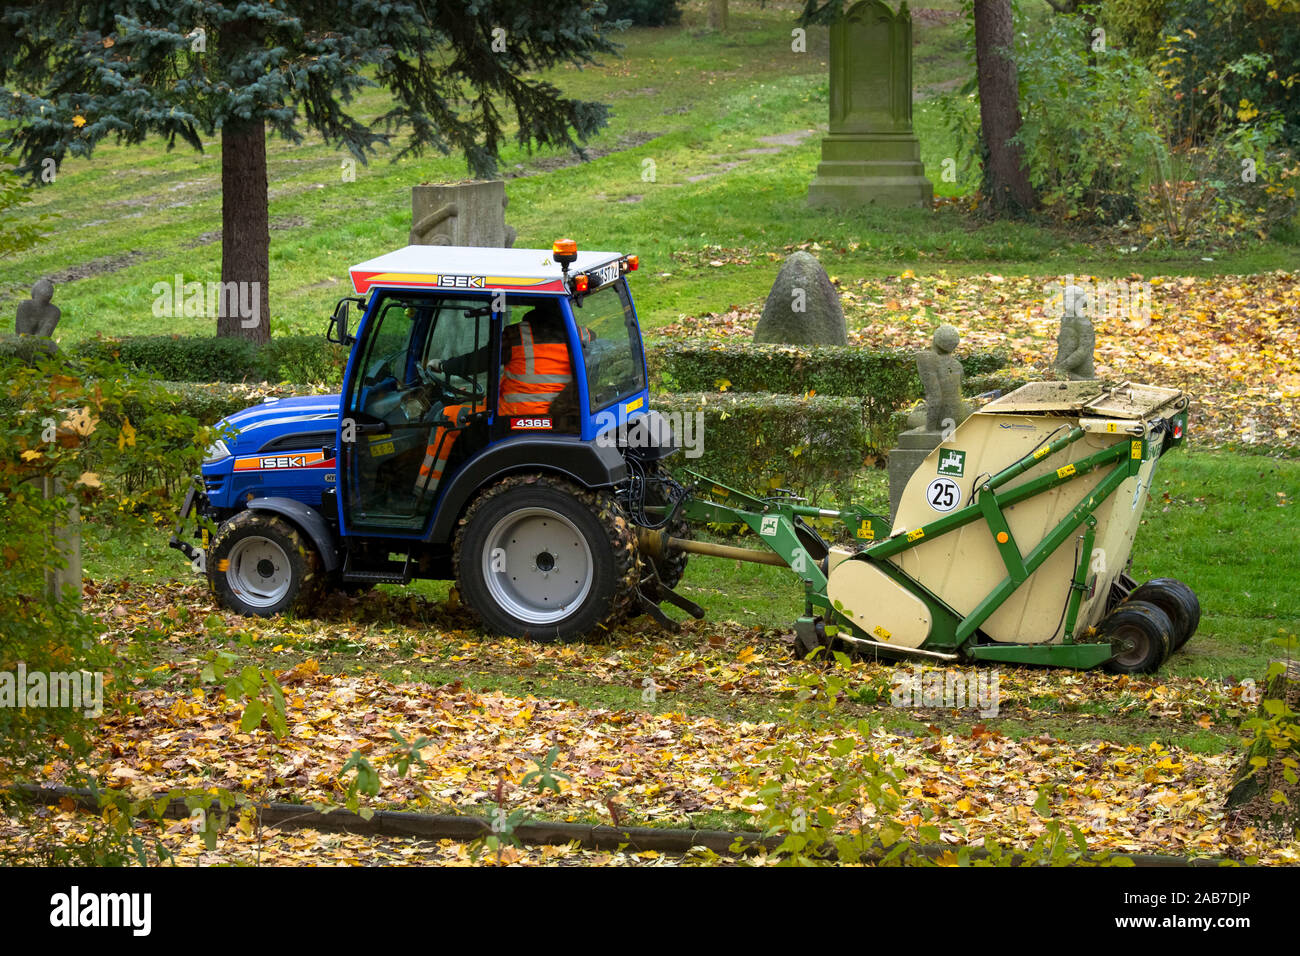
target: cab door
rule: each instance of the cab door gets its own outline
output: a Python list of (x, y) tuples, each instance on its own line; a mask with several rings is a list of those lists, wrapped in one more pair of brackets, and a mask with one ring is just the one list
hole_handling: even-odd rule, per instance
[[(379, 294), (361, 330), (343, 389), (338, 437), (341, 517), (345, 533), (405, 537), (421, 536), (451, 473), (484, 442), (492, 331), (490, 299), (484, 296), (393, 291)], [(482, 372), (471, 368), (459, 375), (433, 373), (429, 361), (473, 360), (475, 355), (484, 362)]]

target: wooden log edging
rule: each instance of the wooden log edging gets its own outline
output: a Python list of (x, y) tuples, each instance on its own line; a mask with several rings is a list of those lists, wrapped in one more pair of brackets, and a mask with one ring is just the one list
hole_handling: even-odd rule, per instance
[[(627, 827), (538, 821), (516, 825), (514, 835), (521, 844), (536, 846), (580, 844), (584, 849), (637, 852), (652, 851), (682, 855), (702, 846), (722, 856), (750, 855), (778, 847), (784, 838), (748, 831), (674, 829), (651, 827)], [(368, 819), (345, 809), (323, 812), (298, 804), (272, 803), (258, 805), (261, 826), (280, 829), (313, 829), (362, 835), (470, 842), (493, 834), (489, 820), (475, 816), (378, 810)], [(11, 791), (28, 802), (54, 804), (69, 798), (83, 811), (98, 812), (103, 808), (90, 789), (20, 784)], [(1184, 857), (1168, 855), (1112, 853), (1111, 860), (1129, 860), (1135, 867), (1213, 867), (1238, 863), (1222, 857)], [(961, 848), (941, 844), (910, 844), (905, 853), (934, 860)], [(181, 799), (172, 799), (163, 814), (164, 818), (185, 819), (193, 813)], [(877, 843), (863, 853), (858, 862), (871, 863), (881, 861), (889, 850)], [(988, 854), (982, 847), (969, 848), (972, 859), (987, 858)], [(1013, 866), (1027, 863), (1023, 853), (1009, 854)], [(208, 812), (223, 813), (218, 801), (213, 801)], [(740, 851), (733, 849), (739, 839)]]

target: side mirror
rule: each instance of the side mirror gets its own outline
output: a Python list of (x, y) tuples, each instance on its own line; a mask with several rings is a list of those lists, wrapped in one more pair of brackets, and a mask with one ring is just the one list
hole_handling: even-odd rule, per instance
[(351, 344), (356, 340), (348, 332), (350, 308), (353, 301), (361, 301), (346, 297), (338, 301), (330, 321), (326, 336), (328, 341), (346, 346)]

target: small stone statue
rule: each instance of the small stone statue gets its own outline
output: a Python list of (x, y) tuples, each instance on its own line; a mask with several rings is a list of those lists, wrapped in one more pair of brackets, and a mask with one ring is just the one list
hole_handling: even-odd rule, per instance
[(1086, 291), (1081, 286), (1071, 285), (1064, 290), (1064, 308), (1058, 338), (1058, 351), (1054, 366), (1058, 377), (1063, 380), (1090, 380), (1095, 378), (1094, 363), (1095, 331), (1089, 316), (1090, 311), (1090, 301)]
[(33, 285), (30, 299), (20, 302), (17, 309), (15, 330), (18, 335), (29, 335), (50, 338), (61, 316), (61, 310), (51, 303), (55, 285), (48, 279), (42, 278)]
[(961, 424), (970, 413), (962, 398), (963, 368), (954, 353), (960, 340), (958, 331), (951, 325), (943, 324), (934, 332), (932, 349), (916, 353), (918, 370), (924, 390), (924, 408), (913, 413), (908, 422), (910, 427), (923, 427), (928, 431), (937, 432)]

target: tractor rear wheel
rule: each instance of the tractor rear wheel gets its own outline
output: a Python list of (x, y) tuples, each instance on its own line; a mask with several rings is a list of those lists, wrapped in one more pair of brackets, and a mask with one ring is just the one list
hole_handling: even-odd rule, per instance
[(1173, 627), (1173, 647), (1175, 651), (1181, 648), (1195, 632), (1199, 624), (1201, 610), (1197, 596), (1188, 585), (1176, 579), (1158, 578), (1146, 582), (1131, 591), (1127, 599), (1147, 602), (1161, 609), (1169, 618)]
[(467, 606), (491, 632), (546, 641), (573, 638), (618, 622), (632, 602), (640, 570), (634, 527), (610, 494), (592, 491), (551, 475), (527, 474), (508, 477), (481, 494), (466, 512), (454, 543), (457, 587)]
[(319, 556), (310, 541), (292, 523), (277, 515), (263, 511), (245, 510), (234, 515), (219, 528), (206, 557), (206, 567), (211, 588), (222, 606), (243, 615), (269, 616), (294, 608), (307, 606), (318, 593), (323, 578)]
[(1143, 601), (1127, 600), (1104, 618), (1098, 626), (1099, 633), (1110, 640), (1114, 649), (1114, 656), (1105, 666), (1114, 673), (1151, 673), (1157, 670), (1173, 651), (1173, 626), (1168, 617), (1160, 608)]

